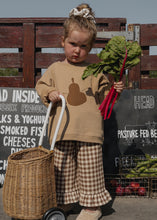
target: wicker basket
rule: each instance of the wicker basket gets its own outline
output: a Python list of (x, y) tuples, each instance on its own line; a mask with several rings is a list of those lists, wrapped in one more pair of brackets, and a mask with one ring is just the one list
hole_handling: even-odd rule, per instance
[(41, 147), (46, 129), (47, 124), (51, 110), (52, 106), (52, 102), (49, 104), (46, 115), (39, 141), (38, 147), (26, 149), (13, 154), (8, 157), (8, 165), (5, 178), (3, 189), (3, 203), (4, 211), (10, 216), (17, 219), (41, 219), (44, 213), (49, 209), (53, 207), (57, 206), (56, 201), (55, 181), (54, 166), (54, 150), (55, 143), (59, 129), (65, 109), (66, 104), (65, 99), (61, 94), (62, 106), (60, 114), (52, 142), (50, 151), (42, 147)]
[(20, 151), (9, 156), (8, 161), (8, 165), (5, 178), (3, 189), (3, 203), (4, 211), (10, 216), (14, 218), (21, 219), (41, 219), (45, 211), (51, 208), (56, 206), (55, 182), (54, 171), (54, 155), (53, 151), (50, 151), (42, 147), (36, 147), (34, 148), (28, 149)]

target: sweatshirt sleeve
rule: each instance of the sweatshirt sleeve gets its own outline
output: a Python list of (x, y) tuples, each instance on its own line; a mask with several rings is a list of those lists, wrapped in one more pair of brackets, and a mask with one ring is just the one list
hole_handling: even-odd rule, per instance
[(38, 80), (35, 88), (42, 101), (44, 105), (48, 106), (49, 101), (47, 97), (48, 97), (48, 95), (51, 91), (55, 91), (56, 90), (55, 85), (55, 83), (53, 79), (53, 72), (52, 67), (51, 65), (39, 80)]
[(92, 83), (93, 94), (95, 95), (96, 101), (97, 104), (101, 104), (104, 99), (107, 95), (111, 87), (111, 84), (108, 79), (104, 74), (100, 73), (97, 77), (93, 76)]

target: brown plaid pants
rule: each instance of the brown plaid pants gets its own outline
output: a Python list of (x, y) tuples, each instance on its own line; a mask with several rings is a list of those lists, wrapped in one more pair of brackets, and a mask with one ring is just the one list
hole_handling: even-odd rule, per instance
[(54, 151), (54, 156), (55, 174), (56, 184), (57, 204), (65, 204), (79, 202), (80, 205), (87, 207), (92, 207), (99, 206), (103, 205), (107, 203), (111, 200), (110, 194), (108, 192), (105, 187), (104, 175), (103, 171), (102, 148), (100, 144), (81, 142), (75, 141), (60, 141), (56, 143)]

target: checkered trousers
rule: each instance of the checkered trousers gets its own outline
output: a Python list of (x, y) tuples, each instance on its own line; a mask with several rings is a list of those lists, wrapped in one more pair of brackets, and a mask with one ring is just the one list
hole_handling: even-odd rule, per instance
[(87, 207), (91, 207), (100, 206), (105, 204), (111, 200), (110, 194), (108, 192), (105, 187), (103, 168), (102, 151), (102, 146), (99, 144), (90, 143), (74, 141), (61, 141), (56, 143), (54, 151), (54, 158), (55, 172), (56, 184), (57, 204), (65, 204), (79, 202), (80, 205)]

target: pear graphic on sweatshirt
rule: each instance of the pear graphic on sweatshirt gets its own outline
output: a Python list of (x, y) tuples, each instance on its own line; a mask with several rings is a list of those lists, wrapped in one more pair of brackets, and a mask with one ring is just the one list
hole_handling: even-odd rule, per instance
[(80, 92), (80, 88), (78, 84), (74, 82), (74, 78), (72, 78), (72, 82), (69, 86), (69, 93), (67, 97), (67, 101), (70, 105), (75, 106), (81, 105), (82, 104), (86, 102), (86, 97), (84, 93)]

